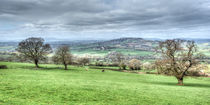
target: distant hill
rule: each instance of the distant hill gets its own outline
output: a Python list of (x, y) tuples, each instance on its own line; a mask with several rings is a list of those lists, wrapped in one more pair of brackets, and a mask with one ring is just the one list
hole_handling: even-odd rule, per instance
[(132, 49), (144, 51), (154, 51), (154, 48), (157, 46), (158, 42), (159, 41), (146, 40), (142, 38), (118, 38), (120, 39), (115, 39), (107, 41), (103, 41), (99, 42), (86, 44), (82, 45), (79, 45), (71, 46), (76, 49), (78, 48), (83, 49), (102, 50), (119, 49)]
[(75, 41), (58, 41), (46, 42), (48, 43), (54, 48), (56, 48), (63, 45), (72, 46), (77, 46), (89, 44), (99, 42), (101, 41), (93, 40), (77, 40)]
[(199, 39), (189, 38), (185, 38), (185, 40), (192, 40), (199, 44), (202, 43), (210, 43), (210, 39)]
[[(56, 41), (46, 42), (52, 45), (53, 50), (59, 46), (66, 45), (71, 47), (71, 52), (74, 54), (83, 54), (100, 55), (104, 56), (105, 55), (109, 53), (109, 52), (116, 51), (123, 53), (127, 55), (133, 55), (146, 56), (146, 55), (150, 56), (154, 54), (156, 46), (158, 45), (159, 41), (161, 41), (164, 39), (158, 39), (152, 38), (154, 39), (133, 38), (128, 38), (123, 38), (108, 40), (88, 40), (68, 41)], [(209, 52), (210, 44), (210, 39), (194, 39), (186, 38), (183, 40), (194, 40), (199, 46), (201, 51), (208, 55), (210, 55), (208, 52)], [(18, 43), (19, 42), (0, 42), (0, 52), (15, 52), (15, 48), (17, 47)]]

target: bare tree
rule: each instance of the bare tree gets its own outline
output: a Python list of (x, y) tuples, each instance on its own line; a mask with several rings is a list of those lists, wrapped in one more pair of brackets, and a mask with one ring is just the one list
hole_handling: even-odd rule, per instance
[(119, 69), (124, 69), (125, 70), (126, 69), (125, 58), (125, 57), (122, 53), (118, 52), (113, 52), (109, 53), (108, 56), (107, 54), (105, 58), (106, 58), (110, 59), (112, 63), (117, 64), (115, 65), (119, 66)]
[(120, 62), (124, 60), (124, 55), (122, 53), (118, 52), (110, 52), (107, 56), (106, 54), (106, 58), (110, 59), (111, 61), (119, 64)]
[(159, 43), (159, 50), (162, 54), (164, 63), (161, 64), (164, 69), (162, 70), (166, 70), (168, 71), (177, 78), (178, 82), (178, 85), (183, 85), (183, 79), (186, 74), (186, 73), (192, 66), (197, 64), (194, 54), (196, 51), (196, 46), (194, 42), (195, 41), (185, 41), (177, 39), (172, 39), (174, 40), (168, 40)]
[(66, 67), (71, 63), (72, 59), (72, 56), (70, 52), (70, 48), (67, 46), (62, 46), (58, 48), (55, 53), (53, 57), (52, 57), (54, 62), (58, 64), (63, 64), (65, 68), (65, 70), (69, 69)]
[(78, 61), (77, 61), (80, 65), (84, 66), (90, 63), (90, 59), (86, 57), (81, 57), (83, 58), (78, 58)]
[(38, 66), (39, 68), (38, 64), (40, 60), (42, 60), (46, 59), (47, 55), (52, 52), (52, 50), (49, 44), (44, 44), (44, 39), (40, 38), (32, 37), (27, 39), (26, 39), (22, 41), (18, 44), (18, 46), (16, 50), (20, 53), (21, 56), (23, 56), (28, 59), (33, 61), (38, 69)]

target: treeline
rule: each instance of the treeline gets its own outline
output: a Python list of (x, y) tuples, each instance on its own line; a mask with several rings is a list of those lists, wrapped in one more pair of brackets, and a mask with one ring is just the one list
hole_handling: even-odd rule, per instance
[(160, 57), (154, 62), (142, 62), (138, 59), (132, 58), (134, 59), (129, 59), (121, 53), (119, 52), (113, 52), (106, 55), (104, 60), (100, 60), (92, 61), (92, 63), (88, 57), (81, 57), (73, 56), (71, 53), (69, 46), (60, 46), (53, 52), (51, 47), (50, 44), (48, 44), (44, 43), (44, 39), (40, 38), (31, 37), (20, 42), (15, 50), (19, 53), (13, 54), (12, 53), (11, 59), (13, 58), (18, 61), (23, 62), (33, 62), (38, 69), (39, 67), (39, 63), (49, 63), (60, 64), (64, 65), (64, 69), (66, 70), (68, 69), (68, 65), (74, 65), (83, 66), (87, 65), (102, 66), (118, 66), (120, 71), (121, 70), (127, 70), (125, 69), (134, 70), (152, 70), (156, 69), (159, 74), (171, 75), (176, 77), (178, 81), (178, 85), (183, 85), (183, 80), (185, 76), (192, 75), (200, 75), (202, 70), (204, 71), (208, 67), (202, 63), (201, 64), (201, 59), (203, 58), (202, 54), (198, 53), (197, 52), (197, 47), (194, 41), (188, 41), (176, 39), (171, 40), (167, 40), (159, 43), (159, 45), (156, 50), (157, 54), (159, 54)]

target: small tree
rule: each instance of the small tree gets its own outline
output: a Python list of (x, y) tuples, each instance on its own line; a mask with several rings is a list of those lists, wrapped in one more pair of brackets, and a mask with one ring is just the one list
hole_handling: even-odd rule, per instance
[(162, 65), (158, 67), (164, 68), (161, 70), (165, 70), (171, 73), (171, 75), (175, 76), (176, 77), (178, 81), (178, 85), (183, 85), (183, 79), (186, 74), (186, 73), (192, 66), (197, 64), (196, 60), (195, 59), (194, 53), (196, 52), (196, 46), (194, 42), (195, 41), (185, 41), (177, 39), (173, 39), (175, 40), (168, 40), (159, 43), (159, 51), (161, 52), (162, 56), (163, 57), (161, 63), (160, 60), (158, 64), (158, 62), (155, 64)]
[(31, 37), (31, 38), (26, 39), (22, 41), (18, 44), (18, 46), (16, 50), (20, 53), (20, 56), (22, 56), (32, 61), (34, 61), (35, 64), (37, 68), (39, 67), (38, 64), (40, 60), (45, 60), (48, 54), (52, 52), (52, 50), (49, 44), (44, 44), (44, 39), (40, 38)]
[(142, 64), (142, 68), (145, 70), (153, 70), (155, 68), (155, 64), (150, 62), (146, 62)]
[(67, 65), (68, 67), (68, 64), (70, 64), (72, 60), (71, 61), (72, 57), (72, 56), (70, 52), (70, 48), (67, 46), (62, 46), (58, 48), (57, 49), (53, 57), (52, 56), (53, 62), (55, 62), (57, 64), (63, 64), (65, 68), (66, 71), (68, 69)]
[(124, 60), (124, 55), (122, 53), (118, 52), (111, 52), (107, 55), (106, 56), (105, 58), (109, 58), (108, 59), (112, 61), (110, 62), (118, 63), (118, 66), (121, 62), (122, 61)]
[(111, 59), (112, 64), (116, 64), (117, 67), (118, 65), (119, 69), (126, 69), (125, 61), (125, 57), (122, 53), (118, 52), (110, 52), (107, 56), (106, 54), (106, 59), (107, 57), (110, 61)]
[(78, 58), (78, 63), (83, 66), (84, 66), (90, 63), (90, 62), (89, 58), (83, 57), (82, 58)]
[(120, 70), (123, 69), (121, 70), (126, 70), (126, 65), (127, 67), (126, 62), (121, 61), (120, 65), (119, 63)]
[(104, 66), (105, 65), (103, 61), (101, 60), (102, 61), (97, 61), (95, 62), (95, 66)]
[(132, 70), (141, 70), (141, 62), (140, 61), (136, 59), (133, 59), (129, 61), (129, 63), (128, 67)]

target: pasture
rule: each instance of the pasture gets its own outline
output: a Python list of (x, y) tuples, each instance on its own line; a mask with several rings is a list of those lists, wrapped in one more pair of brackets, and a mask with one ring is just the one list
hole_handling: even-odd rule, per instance
[[(87, 105), (149, 105), (153, 104), (160, 105), (210, 105), (210, 78), (198, 77), (186, 77), (184, 80), (185, 86), (176, 86), (177, 80), (173, 77), (160, 75), (148, 74), (140, 74), (128, 73), (116, 71), (111, 71), (107, 70), (103, 72), (99, 69), (92, 69), (88, 67), (83, 67), (69, 66), (69, 70), (63, 70), (63, 66), (61, 65), (42, 64), (40, 69), (33, 68), (35, 64), (24, 63), (0, 62), (0, 65), (7, 65), (9, 69), (0, 69), (0, 104), (19, 105)], [(87, 72), (85, 68), (89, 68)]]

